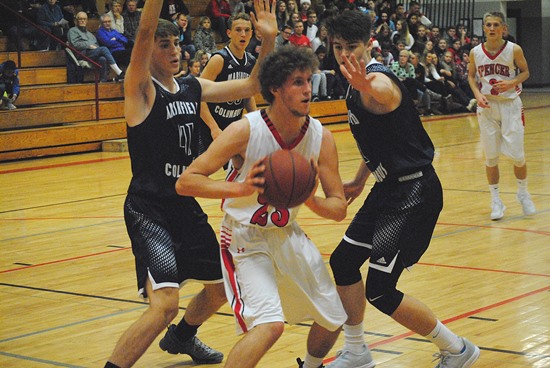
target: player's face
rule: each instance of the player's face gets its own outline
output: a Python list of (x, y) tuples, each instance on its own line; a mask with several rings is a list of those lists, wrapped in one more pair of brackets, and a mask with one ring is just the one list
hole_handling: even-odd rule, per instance
[(155, 47), (153, 51), (152, 63), (151, 66), (158, 74), (163, 74), (167, 73), (174, 74), (179, 71), (181, 55), (181, 49), (179, 45), (178, 37), (173, 36), (172, 36), (155, 39)]
[(484, 28), (484, 32), (488, 38), (502, 38), (502, 35), (504, 31), (504, 26), (500, 18), (498, 17), (488, 16), (485, 20), (483, 28)]
[(231, 29), (227, 31), (228, 36), (231, 40), (231, 44), (235, 47), (244, 50), (249, 43), (252, 36), (252, 27), (251, 22), (243, 19), (238, 19), (233, 22)]
[(310, 113), (310, 102), (312, 95), (311, 81), (312, 79), (312, 71), (308, 69), (306, 70), (296, 70), (290, 75), (281, 87), (274, 90), (272, 92), (277, 99), (288, 109), (290, 113), (297, 117), (303, 117)]
[(368, 53), (368, 45), (361, 41), (352, 41), (348, 42), (343, 39), (339, 37), (334, 37), (333, 42), (333, 50), (338, 64), (343, 64), (343, 60), (342, 56), (344, 55), (349, 58), (353, 53), (357, 60), (365, 59), (365, 63), (369, 61), (367, 53)]

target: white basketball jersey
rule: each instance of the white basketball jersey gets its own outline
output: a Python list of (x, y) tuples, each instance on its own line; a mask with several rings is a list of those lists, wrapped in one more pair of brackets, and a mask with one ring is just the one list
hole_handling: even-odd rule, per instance
[[(322, 126), (319, 121), (308, 116), (301, 130), (300, 134), (291, 145), (286, 145), (280, 136), (264, 109), (245, 114), (249, 122), (250, 128), (250, 135), (246, 152), (246, 156), (241, 168), (237, 171), (231, 164), (225, 181), (243, 182), (252, 165), (258, 160), (281, 148), (295, 150), (308, 159), (313, 158), (318, 161), (322, 139)], [(222, 207), (226, 214), (243, 225), (265, 227), (284, 227), (294, 221), (300, 206), (293, 208), (275, 208), (267, 204), (256, 191), (253, 195), (246, 197), (228, 198), (223, 201)]]
[(480, 92), (484, 95), (490, 96), (494, 98), (513, 99), (520, 95), (522, 88), (521, 83), (512, 89), (503, 92), (499, 92), (494, 89), (492, 85), (497, 82), (503, 80), (509, 80), (515, 78), (517, 74), (517, 68), (514, 62), (514, 43), (506, 41), (501, 49), (495, 55), (491, 55), (485, 48), (483, 43), (473, 48), (475, 62), (477, 69), (476, 74), (476, 78)]

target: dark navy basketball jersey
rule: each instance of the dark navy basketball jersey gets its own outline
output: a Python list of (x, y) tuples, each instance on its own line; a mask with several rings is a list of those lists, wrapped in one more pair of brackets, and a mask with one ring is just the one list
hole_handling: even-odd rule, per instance
[(201, 88), (199, 81), (193, 76), (177, 79), (179, 91), (175, 93), (169, 92), (154, 80), (156, 95), (152, 110), (142, 123), (134, 127), (127, 127), (127, 136), (133, 176), (129, 188), (129, 193), (145, 195), (149, 198), (154, 197), (164, 198), (178, 196), (175, 190), (176, 180), (198, 155), (198, 126), (200, 110)]
[(403, 100), (396, 110), (386, 114), (378, 115), (370, 112), (363, 108), (359, 91), (355, 90), (350, 85), (346, 99), (349, 124), (361, 154), (369, 169), (379, 183), (385, 180), (395, 180), (399, 177), (413, 173), (423, 167), (431, 164), (434, 156), (434, 146), (424, 128), (413, 102), (406, 89), (388, 68), (379, 63), (370, 63), (367, 67), (367, 73), (383, 73), (393, 80), (400, 88)]
[[(223, 56), (224, 64), (221, 72), (214, 81), (224, 81), (248, 78), (256, 62), (255, 56), (246, 51), (243, 59), (238, 59), (233, 55), (228, 46), (227, 46), (213, 54)], [(244, 99), (237, 100), (220, 103), (208, 103), (209, 110), (214, 119), (223, 131), (228, 125), (242, 117), (244, 106)]]

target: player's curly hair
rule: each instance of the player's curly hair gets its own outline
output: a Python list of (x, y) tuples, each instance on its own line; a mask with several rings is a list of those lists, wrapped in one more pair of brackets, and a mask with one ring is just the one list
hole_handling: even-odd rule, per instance
[(361, 41), (367, 44), (371, 36), (372, 20), (370, 16), (362, 12), (356, 11), (345, 11), (340, 14), (329, 18), (326, 23), (330, 38), (338, 37), (343, 39), (347, 42)]
[(261, 93), (264, 99), (269, 103), (273, 103), (274, 97), (270, 90), (272, 88), (276, 88), (281, 87), (290, 75), (297, 70), (308, 70), (315, 71), (318, 67), (319, 61), (311, 49), (307, 47), (298, 47), (291, 45), (287, 45), (277, 49), (266, 57), (261, 64), (260, 68), (259, 77), (261, 88)]

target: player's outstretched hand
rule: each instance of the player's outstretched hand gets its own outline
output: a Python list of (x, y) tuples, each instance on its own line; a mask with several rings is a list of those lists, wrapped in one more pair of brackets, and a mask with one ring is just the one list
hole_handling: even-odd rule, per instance
[(364, 183), (362, 184), (354, 182), (356, 181), (351, 181), (349, 182), (343, 183), (344, 194), (348, 205), (352, 203), (362, 192), (364, 187)]
[(272, 0), (254, 0), (254, 7), (256, 14), (252, 13), (250, 14), (252, 23), (254, 27), (262, 36), (262, 37), (274, 40), (278, 32), (278, 28), (276, 18), (276, 2)]
[(359, 62), (353, 53), (349, 58), (345, 55), (341, 55), (344, 62), (340, 67), (341, 72), (352, 86), (355, 89), (362, 92), (367, 91), (370, 86), (371, 82), (374, 77), (374, 74), (367, 75), (366, 70), (366, 63), (362, 58)]

